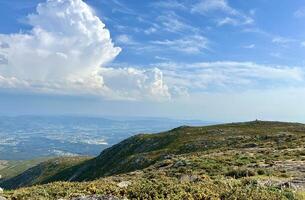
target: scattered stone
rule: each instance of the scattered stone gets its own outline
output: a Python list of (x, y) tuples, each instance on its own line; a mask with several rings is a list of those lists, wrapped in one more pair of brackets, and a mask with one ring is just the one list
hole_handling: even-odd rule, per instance
[(296, 178), (292, 180), (291, 179), (291, 183), (292, 183), (299, 189), (304, 190), (305, 188), (305, 178), (303, 177), (298, 177), (300, 178)]
[(117, 197), (110, 195), (87, 195), (89, 196), (84, 196), (72, 198), (71, 200), (124, 200)]
[(0, 200), (7, 200), (7, 199), (1, 196), (0, 195)]
[(129, 181), (122, 181), (116, 185), (121, 188), (127, 188), (130, 184), (131, 186), (131, 182)]

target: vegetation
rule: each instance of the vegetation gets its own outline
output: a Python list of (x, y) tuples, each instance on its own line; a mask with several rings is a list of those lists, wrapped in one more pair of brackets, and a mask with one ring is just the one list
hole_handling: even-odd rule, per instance
[(29, 160), (11, 161), (0, 161), (0, 176), (1, 174), (0, 184), (3, 180), (11, 178), (25, 171), (30, 168), (35, 166), (42, 162), (46, 161), (51, 158), (44, 157), (46, 158), (41, 158), (33, 160)]
[[(50, 158), (46, 161), (42, 162), (18, 175), (12, 177), (11, 178), (12, 174), (7, 174), (7, 177), (4, 177), (3, 181), (0, 182), (2, 187), (7, 188), (15, 188), (33, 185), (36, 184), (41, 184), (47, 182), (47, 178), (48, 179), (53, 176), (57, 173), (71, 167), (72, 166), (80, 163), (84, 161), (90, 159), (86, 157), (65, 157), (63, 158), (56, 158), (50, 159)], [(18, 169), (24, 166), (24, 163), (22, 162), (20, 167), (16, 166)], [(13, 175), (16, 172), (12, 171)], [(3, 172), (10, 172), (7, 170)]]
[[(33, 168), (6, 182), (5, 188), (15, 188), (21, 185), (8, 184), (12, 179), (16, 183), (21, 183), (25, 186), (36, 185), (36, 186), (9, 191), (5, 191), (4, 195), (9, 198), (16, 199), (55, 199), (62, 198), (66, 199), (87, 194), (109, 194), (130, 199), (240, 199), (304, 199), (305, 183), (305, 124), (255, 121), (244, 123), (238, 123), (201, 127), (181, 127), (159, 134), (143, 134), (132, 137), (104, 151), (97, 157), (92, 159), (84, 158), (76, 158), (71, 163), (71, 158), (63, 158), (54, 166), (50, 160), (39, 165), (44, 166), (41, 170), (40, 176), (34, 176), (30, 173)], [(28, 174), (32, 181), (28, 182), (21, 178), (24, 174)], [(80, 181), (78, 182), (62, 182), (64, 181)], [(37, 185), (41, 183), (50, 183), (43, 185)]]

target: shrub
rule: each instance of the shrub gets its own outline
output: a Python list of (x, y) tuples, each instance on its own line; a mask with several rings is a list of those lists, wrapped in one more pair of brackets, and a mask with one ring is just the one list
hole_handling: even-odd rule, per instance
[(263, 169), (258, 169), (257, 172), (258, 175), (265, 175), (266, 173), (267, 172)]
[(256, 174), (253, 170), (247, 169), (243, 169), (237, 168), (239, 169), (234, 169), (230, 171), (229, 171), (224, 175), (231, 177), (239, 179), (238, 178), (246, 177), (255, 176)]

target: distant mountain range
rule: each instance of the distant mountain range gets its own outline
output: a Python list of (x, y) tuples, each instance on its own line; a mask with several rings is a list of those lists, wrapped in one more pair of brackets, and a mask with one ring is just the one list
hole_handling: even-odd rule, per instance
[(201, 125), (212, 124), (208, 122), (191, 120), (176, 120), (164, 118), (141, 118), (113, 117), (104, 118), (104, 117), (65, 116), (17, 116), (15, 117), (0, 117), (0, 160), (26, 160), (52, 156), (78, 156), (82, 155), (95, 156), (99, 154), (102, 149), (109, 147), (133, 135), (140, 133), (151, 133), (163, 131), (182, 125)]

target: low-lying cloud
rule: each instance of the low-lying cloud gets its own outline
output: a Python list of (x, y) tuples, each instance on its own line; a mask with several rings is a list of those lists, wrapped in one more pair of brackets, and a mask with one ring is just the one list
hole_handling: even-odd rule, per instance
[(181, 63), (161, 63), (157, 66), (163, 70), (167, 83), (176, 87), (185, 88), (194, 92), (213, 91), (215, 92), (224, 90), (227, 91), (242, 90), (242, 91), (254, 89), (265, 89), (276, 88), (291, 87), (295, 86), (299, 87), (305, 85), (305, 72), (303, 68), (299, 67), (282, 66), (258, 64), (251, 62), (216, 61), (216, 62)]

